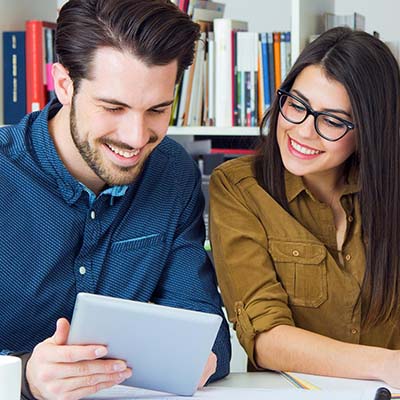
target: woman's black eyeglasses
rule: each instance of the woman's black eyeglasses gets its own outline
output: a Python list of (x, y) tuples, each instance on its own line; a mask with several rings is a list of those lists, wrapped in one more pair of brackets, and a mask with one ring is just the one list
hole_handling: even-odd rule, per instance
[(281, 115), (288, 121), (295, 124), (300, 124), (304, 122), (310, 114), (313, 116), (315, 129), (319, 136), (329, 141), (337, 141), (344, 137), (349, 131), (354, 129), (355, 125), (351, 122), (327, 112), (319, 112), (315, 111), (302, 99), (288, 92), (279, 89), (277, 92), (279, 99), (279, 107)]

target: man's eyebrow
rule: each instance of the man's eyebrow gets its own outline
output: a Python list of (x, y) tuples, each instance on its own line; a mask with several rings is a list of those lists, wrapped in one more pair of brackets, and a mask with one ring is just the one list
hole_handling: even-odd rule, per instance
[[(335, 113), (340, 113), (345, 115), (349, 117), (350, 118), (352, 118), (352, 115), (346, 111), (342, 109), (332, 109), (329, 108), (322, 111), (326, 112)], [(293, 89), (292, 92), (293, 92), (299, 97), (305, 101), (309, 106), (310, 104), (310, 102), (308, 98), (303, 94), (299, 91), (295, 89)]]
[(157, 108), (166, 107), (172, 105), (174, 101), (174, 99), (168, 101), (166, 101), (158, 104), (151, 107), (152, 109)]
[(125, 108), (130, 108), (132, 107), (123, 102), (116, 99), (110, 98), (96, 97), (95, 100), (98, 101), (106, 103), (111, 104), (118, 106), (127, 107)]
[[(110, 104), (114, 104), (112, 105), (124, 107), (129, 109), (133, 108), (131, 106), (123, 102), (113, 98), (105, 98), (99, 97), (94, 99), (97, 101), (104, 102)], [(174, 103), (174, 99), (173, 99), (155, 105), (150, 107), (150, 109), (165, 107), (169, 106)]]

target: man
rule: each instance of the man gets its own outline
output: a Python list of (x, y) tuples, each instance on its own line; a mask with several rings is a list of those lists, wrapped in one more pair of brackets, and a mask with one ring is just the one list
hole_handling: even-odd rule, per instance
[[(183, 70), (192, 63), (194, 44), (199, 35), (198, 26), (166, 0), (69, 0), (62, 9), (57, 22), (56, 47), (59, 62), (52, 67), (57, 98), (41, 112), (28, 115), (17, 125), (0, 129), (1, 224), (2, 230), (0, 288), (0, 347), (3, 353), (18, 353), (27, 363), (23, 393), (26, 398), (76, 400), (123, 381), (133, 373), (122, 360), (104, 360), (108, 350), (102, 346), (70, 346), (66, 344), (76, 294), (82, 291), (220, 314), (221, 310), (213, 270), (202, 247), (204, 232), (202, 220), (203, 202), (199, 174), (192, 160), (175, 142), (165, 137), (174, 96), (174, 87)], [(228, 373), (230, 353), (229, 335), (225, 321), (219, 333), (200, 384), (223, 377)]]

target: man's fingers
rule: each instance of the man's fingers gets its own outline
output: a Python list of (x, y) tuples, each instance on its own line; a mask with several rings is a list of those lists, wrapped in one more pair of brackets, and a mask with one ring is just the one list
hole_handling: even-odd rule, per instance
[[(70, 400), (78, 400), (96, 393), (101, 390), (109, 388), (115, 385), (116, 383), (112, 381), (107, 381), (109, 382), (103, 382), (93, 386), (82, 387), (72, 391), (68, 393), (67, 394), (63, 393), (63, 398)], [(54, 394), (54, 398), (56, 398), (62, 393), (57, 393), (59, 394)]]
[(75, 363), (81, 361), (91, 360), (95, 360), (104, 357), (107, 353), (107, 349), (105, 346), (97, 345), (68, 345), (64, 346), (57, 346), (51, 347), (47, 353), (46, 358), (47, 362), (62, 363)]
[(56, 330), (52, 338), (55, 345), (63, 345), (67, 343), (67, 342), (70, 326), (69, 322), (64, 318), (57, 319)]
[(127, 371), (127, 366), (125, 362), (121, 360), (97, 360), (95, 361), (83, 361), (75, 363), (63, 363), (58, 367), (54, 369), (53, 378), (58, 379), (66, 377), (77, 377), (93, 375), (98, 374), (110, 374)]
[(204, 369), (203, 374), (198, 385), (198, 388), (202, 388), (206, 383), (210, 377), (212, 375), (215, 373), (217, 364), (217, 358), (215, 354), (211, 353), (208, 358), (206, 365)]
[(77, 389), (94, 388), (105, 383), (111, 386), (116, 384), (120, 384), (132, 375), (132, 371), (128, 368), (126, 371), (109, 374), (96, 374), (85, 376), (76, 377), (59, 380), (55, 380), (49, 384), (48, 391), (55, 396), (59, 395), (61, 393), (67, 393), (79, 390)]

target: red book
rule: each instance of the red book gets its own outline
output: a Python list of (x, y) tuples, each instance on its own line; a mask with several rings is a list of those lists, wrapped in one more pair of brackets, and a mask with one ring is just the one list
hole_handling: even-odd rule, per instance
[(47, 81), (46, 72), (49, 67), (46, 63), (48, 64), (46, 46), (46, 37), (45, 30), (46, 28), (55, 29), (56, 25), (53, 23), (36, 20), (28, 20), (26, 23), (26, 82), (27, 90), (26, 94), (27, 100), (27, 111), (28, 113), (42, 109), (45, 105), (48, 99), (47, 94)]

